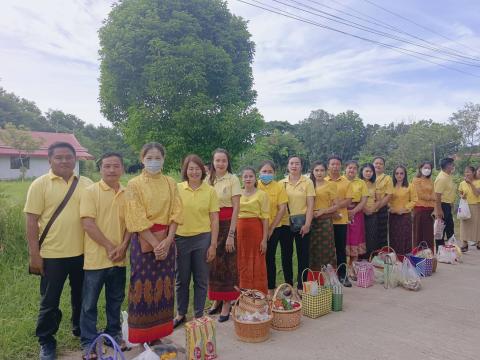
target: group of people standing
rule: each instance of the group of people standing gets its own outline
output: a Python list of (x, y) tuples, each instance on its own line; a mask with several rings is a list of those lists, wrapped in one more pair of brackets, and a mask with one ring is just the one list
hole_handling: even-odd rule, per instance
[[(225, 149), (215, 149), (209, 167), (196, 155), (187, 155), (182, 165), (180, 184), (162, 173), (166, 150), (159, 143), (149, 143), (143, 146), (140, 157), (145, 169), (124, 187), (119, 183), (124, 171), (122, 154), (111, 152), (98, 159), (101, 181), (94, 183), (85, 177), (74, 175), (76, 156), (74, 148), (69, 143), (55, 143), (48, 149), (51, 172), (33, 181), (29, 189), (25, 208), (31, 269), (41, 275), (40, 289), (41, 299), (36, 331), (41, 346), (40, 359), (55, 359), (56, 344), (55, 336), (61, 320), (59, 301), (66, 278), (70, 280), (72, 307), (72, 333), (80, 337), (85, 359), (94, 359), (96, 354), (89, 354), (87, 350), (97, 335), (97, 304), (101, 291), (105, 288), (107, 327), (103, 330), (121, 343), (120, 309), (125, 297), (127, 248), (130, 248), (130, 279), (128, 289), (128, 315), (129, 341), (133, 343), (154, 342), (172, 333), (173, 329), (186, 321), (191, 277), (194, 284), (194, 317), (203, 317), (207, 296), (212, 302), (208, 314), (220, 313), (219, 322), (229, 321), (231, 302), (237, 299), (242, 288), (255, 289), (271, 295), (276, 286), (276, 254), (279, 243), (284, 281), (294, 285), (293, 259), (294, 243), (297, 257), (297, 287), (300, 294), (306, 267), (318, 272), (327, 263), (334, 266), (368, 257), (374, 251), (386, 245), (389, 236), (391, 246), (400, 254), (409, 253), (414, 245), (424, 241), (433, 249), (433, 216), (444, 219), (447, 239), (454, 235), (452, 208), (457, 191), (452, 179), (453, 160), (448, 158), (441, 161), (442, 170), (434, 183), (431, 178), (433, 167), (429, 162), (422, 163), (414, 180), (409, 184), (405, 166), (396, 166), (392, 178), (384, 173), (385, 161), (381, 156), (360, 167), (356, 161), (343, 162), (339, 156), (331, 156), (326, 163), (317, 160), (309, 167), (310, 176), (302, 175), (308, 168), (299, 156), (288, 158), (288, 174), (278, 182), (275, 163), (265, 160), (258, 169), (247, 167), (241, 171), (241, 180), (233, 173), (230, 156)], [(469, 222), (462, 222), (462, 241), (474, 241), (480, 249), (480, 171), (468, 167), (458, 193), (471, 204), (472, 217)], [(347, 267), (339, 267), (340, 280), (346, 286), (351, 286)], [(177, 313), (174, 317), (174, 294), (177, 298)]]

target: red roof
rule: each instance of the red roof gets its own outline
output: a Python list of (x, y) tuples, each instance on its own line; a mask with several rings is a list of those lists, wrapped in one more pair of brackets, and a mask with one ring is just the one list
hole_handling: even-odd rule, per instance
[[(41, 132), (34, 131), (30, 131), (32, 138), (41, 140), (44, 142), (40, 145), (39, 149), (28, 155), (31, 157), (48, 157), (48, 147), (52, 144), (56, 142), (67, 142), (73, 146), (79, 159), (91, 160), (95, 159), (92, 155), (87, 152), (88, 150), (81, 145), (73, 134), (63, 133)], [(18, 155), (18, 151), (13, 148), (2, 143), (0, 139), (0, 156), (5, 155), (7, 156)]]

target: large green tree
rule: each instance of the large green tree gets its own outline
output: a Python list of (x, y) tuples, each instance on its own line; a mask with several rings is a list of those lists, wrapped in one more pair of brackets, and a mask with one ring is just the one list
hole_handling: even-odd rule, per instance
[(224, 0), (125, 0), (118, 3), (112, 10), (100, 31), (100, 54), (101, 60), (100, 93), (101, 109), (106, 118), (123, 131), (128, 141), (137, 148), (147, 141), (159, 141), (166, 145), (169, 153), (167, 163), (178, 165), (179, 158), (189, 152), (194, 152), (204, 157), (209, 157), (212, 150), (220, 145), (229, 149), (235, 156), (252, 143), (254, 133), (260, 129), (263, 121), (254, 104), (257, 95), (252, 88), (253, 80), (251, 65), (254, 54), (254, 46), (244, 20), (230, 13)]
[(356, 158), (360, 149), (363, 145), (365, 141), (365, 128), (362, 120), (358, 114), (351, 110), (335, 115), (329, 113), (323, 110), (317, 110), (311, 112), (310, 116), (298, 124), (297, 130), (297, 134), (307, 150), (309, 160), (312, 161), (319, 159), (324, 160), (329, 156), (333, 154), (340, 155), (344, 160), (349, 159)]

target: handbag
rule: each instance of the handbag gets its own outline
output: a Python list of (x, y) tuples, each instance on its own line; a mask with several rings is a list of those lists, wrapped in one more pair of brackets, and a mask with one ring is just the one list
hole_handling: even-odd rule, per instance
[(362, 261), (357, 261), (352, 264), (354, 268), (356, 273), (357, 279), (356, 285), (359, 287), (366, 288), (373, 286), (375, 281), (374, 267), (369, 261), (364, 260)]
[[(139, 242), (142, 254), (143, 253), (148, 253), (153, 251), (154, 249), (152, 245), (139, 234), (138, 237)], [(163, 240), (167, 237), (168, 233), (168, 229), (156, 232), (152, 232), (152, 233), (156, 238), (159, 242)], [(174, 201), (170, 184), (166, 179), (169, 191), (170, 197), (168, 213), (170, 216), (173, 201)]]
[[(304, 290), (302, 296), (302, 311), (303, 315), (314, 319), (327, 314), (331, 312), (332, 308), (332, 288), (328, 286), (322, 286), (316, 281), (312, 281), (308, 282), (304, 282)], [(315, 296), (315, 292), (308, 291), (309, 285), (315, 285), (310, 283), (315, 283), (317, 288), (316, 294)], [(328, 283), (328, 279), (325, 273), (321, 272), (321, 276), (324, 278), (324, 283)], [(302, 273), (302, 278), (305, 271), (312, 271), (307, 267)], [(310, 286), (310, 288), (315, 288), (315, 286)]]
[[(49, 231), (55, 220), (56, 220), (67, 204), (76, 188), (78, 183), (78, 177), (74, 177), (71, 185), (62, 201), (59, 205), (55, 210), (52, 216), (45, 227), (39, 239), (39, 251)], [(41, 275), (41, 273), (33, 269), (29, 266), (28, 270), (29, 274), (36, 275)]]
[[(122, 352), (120, 347), (116, 341), (109, 335), (102, 332), (92, 343), (89, 348), (87, 354), (87, 360), (89, 354), (96, 354), (98, 360), (125, 360), (124, 354)], [(105, 340), (111, 343), (114, 352), (113, 356), (109, 356), (105, 357), (102, 346)]]

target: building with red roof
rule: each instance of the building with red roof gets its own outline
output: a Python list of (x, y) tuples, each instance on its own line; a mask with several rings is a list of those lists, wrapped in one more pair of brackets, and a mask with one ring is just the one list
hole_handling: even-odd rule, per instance
[[(65, 133), (40, 132), (36, 131), (30, 131), (32, 138), (42, 141), (40, 147), (32, 153), (27, 154), (23, 154), (23, 161), (24, 165), (27, 169), (25, 176), (28, 178), (38, 177), (48, 172), (50, 168), (48, 160), (48, 147), (55, 142), (66, 142), (72, 145), (76, 151), (77, 159), (76, 172), (78, 175), (79, 167), (78, 159), (91, 160), (95, 158), (89, 153), (87, 149), (82, 146), (73, 134)], [(5, 144), (0, 139), (0, 180), (10, 180), (20, 178), (20, 168), (21, 164), (19, 151)]]

